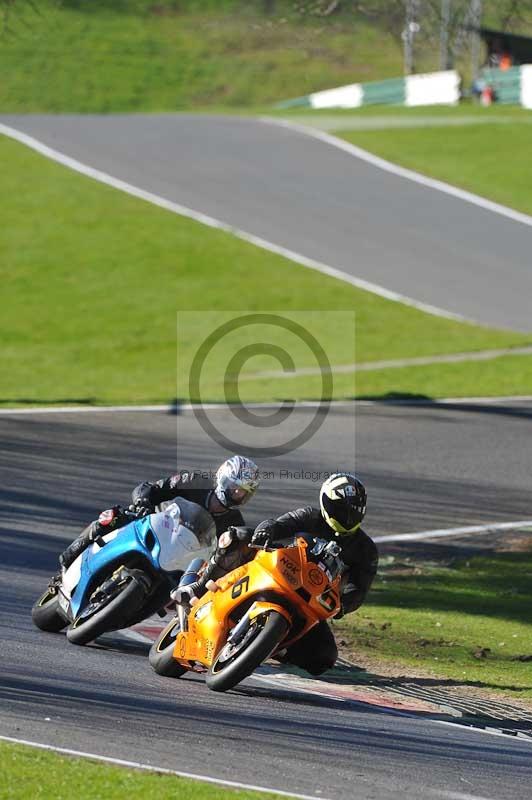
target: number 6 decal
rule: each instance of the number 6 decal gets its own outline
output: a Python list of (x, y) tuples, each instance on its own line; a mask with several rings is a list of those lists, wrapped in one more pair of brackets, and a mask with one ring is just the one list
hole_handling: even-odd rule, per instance
[(249, 587), (249, 576), (246, 576), (238, 581), (233, 587), (231, 594), (232, 599), (236, 599), (241, 596), (241, 594), (247, 591)]

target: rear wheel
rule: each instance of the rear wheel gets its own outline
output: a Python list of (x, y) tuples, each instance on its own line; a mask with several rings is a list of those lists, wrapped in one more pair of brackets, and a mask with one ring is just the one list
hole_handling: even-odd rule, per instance
[(287, 620), (279, 613), (273, 610), (251, 621), (249, 628), (240, 642), (234, 644), (229, 640), (220, 651), (206, 674), (206, 683), (211, 690), (222, 692), (232, 688), (249, 675), (264, 661), (269, 657), (286, 635), (289, 626)]
[[(116, 594), (103, 597), (89, 604), (76, 619), (67, 630), (66, 634), (69, 642), (79, 645), (85, 645), (104, 633), (113, 630), (125, 627), (144, 603), (148, 592), (149, 580), (148, 576), (140, 570), (129, 569), (125, 574), (122, 589)], [(97, 595), (98, 589), (92, 595)]]
[(157, 674), (167, 677), (178, 678), (187, 672), (187, 669), (177, 662), (173, 656), (177, 636), (180, 631), (180, 623), (177, 617), (166, 626), (152, 646), (149, 653), (149, 663)]
[(49, 632), (58, 632), (64, 629), (68, 623), (60, 612), (59, 597), (57, 590), (48, 587), (44, 593), (34, 605), (31, 612), (33, 624), (41, 630)]

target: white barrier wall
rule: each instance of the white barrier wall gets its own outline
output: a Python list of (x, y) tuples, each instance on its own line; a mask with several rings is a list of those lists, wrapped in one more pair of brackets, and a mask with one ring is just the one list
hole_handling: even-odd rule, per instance
[(460, 100), (459, 76), (455, 70), (404, 77), (373, 82), (352, 84), (314, 93), (277, 104), (279, 108), (308, 107), (317, 109), (338, 108), (355, 108), (366, 105), (390, 104), (415, 106), (441, 104), (455, 105)]
[(405, 105), (410, 106), (418, 106), (440, 104), (454, 105), (458, 103), (460, 98), (460, 81), (458, 73), (452, 70), (440, 72), (407, 76), (406, 81), (406, 96)]
[(363, 87), (359, 83), (320, 92), (314, 93), (310, 96), (310, 103), (312, 108), (354, 108), (363, 105)]
[(521, 87), (520, 91), (521, 99), (521, 105), (528, 109), (532, 109), (532, 64), (529, 64), (521, 66)]

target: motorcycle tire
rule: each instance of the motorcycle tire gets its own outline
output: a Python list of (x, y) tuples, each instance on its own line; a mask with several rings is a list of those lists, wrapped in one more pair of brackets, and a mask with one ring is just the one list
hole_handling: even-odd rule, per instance
[(58, 593), (47, 588), (43, 594), (33, 606), (31, 613), (33, 624), (42, 631), (51, 632), (61, 632), (69, 623), (60, 612), (59, 599)]
[(120, 593), (88, 617), (76, 620), (67, 628), (66, 635), (69, 642), (78, 645), (85, 645), (104, 633), (124, 627), (127, 627), (128, 621), (144, 602), (147, 594), (146, 580), (149, 580), (142, 571), (133, 569), (128, 571), (132, 578)]
[(166, 626), (150, 649), (149, 654), (149, 662), (156, 673), (162, 676), (174, 678), (182, 677), (188, 670), (176, 661), (173, 656), (176, 638), (180, 630), (180, 624), (178, 619), (176, 618)]
[(237, 650), (234, 655), (224, 658), (225, 647), (222, 648), (207, 672), (206, 681), (208, 688), (214, 691), (223, 692), (232, 688), (248, 676), (270, 656), (286, 635), (289, 625), (287, 621), (281, 614), (272, 610), (268, 614), (253, 621), (251, 625), (256, 627), (255, 633), (250, 640), (245, 641), (242, 650)]

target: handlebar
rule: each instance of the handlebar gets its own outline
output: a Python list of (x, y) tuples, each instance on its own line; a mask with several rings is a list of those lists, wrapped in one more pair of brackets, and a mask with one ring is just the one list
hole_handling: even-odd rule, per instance
[(154, 511), (146, 507), (138, 507), (132, 504), (126, 509), (122, 509), (122, 511), (125, 515), (135, 519), (146, 516)]
[(248, 543), (248, 547), (254, 550), (268, 552), (273, 552), (279, 549), (281, 549), (292, 546), (291, 545), (271, 543), (267, 545), (259, 545), (251, 543)]

